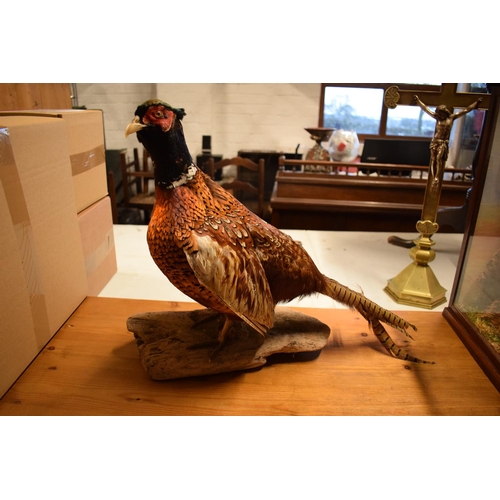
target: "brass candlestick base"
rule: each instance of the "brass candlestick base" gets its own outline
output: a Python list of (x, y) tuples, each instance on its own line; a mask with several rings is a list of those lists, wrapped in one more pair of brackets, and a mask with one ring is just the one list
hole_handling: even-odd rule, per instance
[(384, 289), (396, 302), (429, 309), (433, 309), (447, 300), (445, 296), (446, 290), (439, 283), (434, 273), (428, 264), (435, 258), (435, 253), (432, 247), (435, 243), (430, 237), (438, 230), (438, 224), (429, 220), (417, 222), (417, 229), (421, 233), (420, 238), (414, 240), (416, 246), (410, 250), (410, 256), (415, 261), (404, 269), (395, 277), (389, 280), (387, 285)]
[(447, 300), (445, 296), (446, 290), (439, 283), (432, 270), (429, 266), (421, 266), (415, 263), (409, 265), (395, 277), (389, 280), (387, 286), (383, 289), (387, 293), (398, 303), (405, 304), (416, 307), (420, 307), (428, 309), (432, 309), (443, 303)]

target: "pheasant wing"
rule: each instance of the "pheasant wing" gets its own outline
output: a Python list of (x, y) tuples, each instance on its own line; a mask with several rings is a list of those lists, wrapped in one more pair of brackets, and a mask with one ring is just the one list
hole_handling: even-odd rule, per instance
[(272, 327), (274, 316), (274, 304), (270, 289), (265, 272), (254, 250), (245, 246), (241, 246), (238, 242), (230, 241), (222, 243), (208, 235), (200, 235), (193, 231), (193, 237), (198, 251), (185, 251), (188, 262), (200, 283), (208, 289), (235, 314), (263, 335)]

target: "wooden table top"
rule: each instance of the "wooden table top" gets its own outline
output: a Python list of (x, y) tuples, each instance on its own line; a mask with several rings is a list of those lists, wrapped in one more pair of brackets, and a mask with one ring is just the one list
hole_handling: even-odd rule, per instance
[(126, 328), (127, 317), (141, 312), (169, 310), (193, 310), (201, 306), (190, 303), (88, 297), (0, 401), (0, 415), (500, 415), (500, 395), (475, 362), (440, 312), (407, 311), (400, 315), (418, 326), (414, 342), (406, 343), (403, 335), (394, 330), (390, 332), (396, 342), (417, 357), (434, 360), (436, 365), (418, 365), (392, 358), (385, 352), (361, 316), (348, 310), (330, 309), (296, 309), (319, 319), (330, 326), (331, 334), (327, 345), (316, 360), (290, 363), (271, 363), (257, 370), (160, 382), (150, 380), (142, 367), (133, 336)]

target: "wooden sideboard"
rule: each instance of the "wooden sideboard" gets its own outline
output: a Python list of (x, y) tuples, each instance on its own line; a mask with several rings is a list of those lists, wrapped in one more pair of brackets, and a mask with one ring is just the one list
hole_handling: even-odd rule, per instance
[[(343, 231), (395, 231), (408, 232), (415, 231), (415, 224), (420, 218), (426, 185), (425, 174), (428, 167), (402, 165), (308, 161), (280, 159), (271, 201), (272, 217), (270, 222), (278, 228), (289, 229), (332, 230)], [(467, 169), (447, 169), (441, 195), (440, 206), (458, 208), (465, 205), (468, 191), (472, 185)], [(447, 224), (439, 229), (443, 232), (462, 232)], [(306, 171), (312, 167), (323, 171)], [(387, 175), (379, 175), (382, 171)]]

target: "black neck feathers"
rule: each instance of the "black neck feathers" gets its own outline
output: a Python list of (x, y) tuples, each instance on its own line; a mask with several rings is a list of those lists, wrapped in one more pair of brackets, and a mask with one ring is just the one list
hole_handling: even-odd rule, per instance
[(167, 185), (180, 178), (188, 169), (193, 162), (184, 137), (181, 121), (177, 119), (171, 130), (165, 133), (160, 129), (156, 127), (147, 127), (137, 133), (138, 140), (142, 143), (150, 155), (154, 164), (155, 180), (155, 184), (160, 185)]

